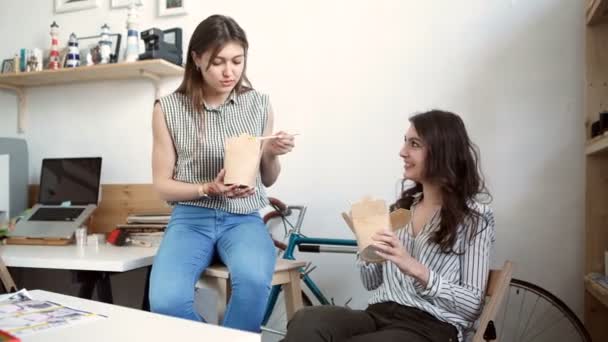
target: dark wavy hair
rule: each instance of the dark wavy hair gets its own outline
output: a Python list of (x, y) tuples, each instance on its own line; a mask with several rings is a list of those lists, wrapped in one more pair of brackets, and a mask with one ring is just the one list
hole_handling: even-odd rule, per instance
[[(471, 220), (473, 229), (470, 233), (471, 239), (477, 232), (475, 227), (483, 217), (472, 205), (476, 201), (483, 203), (490, 203), (492, 198), (486, 187), (480, 167), (479, 150), (469, 137), (462, 119), (454, 113), (438, 110), (433, 110), (412, 116), (409, 120), (426, 146), (427, 151), (423, 177), (427, 180), (439, 186), (442, 197), (442, 206), (440, 210), (440, 227), (434, 234), (432, 238), (434, 242), (440, 245), (442, 252), (447, 253), (455, 252), (454, 246), (456, 240), (458, 227), (467, 220)], [(421, 193), (423, 189), (422, 184), (417, 183), (412, 187), (405, 189), (406, 179), (402, 183), (402, 196), (392, 205), (391, 210), (402, 208), (409, 209), (414, 201), (414, 195)]]
[(245, 31), (241, 28), (235, 20), (227, 16), (219, 15), (212, 15), (204, 20), (197, 26), (192, 35), (189, 43), (183, 81), (176, 91), (185, 95), (190, 99), (196, 112), (202, 113), (203, 109), (203, 85), (204, 81), (201, 72), (197, 69), (192, 56), (193, 51), (199, 56), (208, 51), (212, 51), (210, 61), (206, 68), (209, 68), (212, 61), (226, 44), (233, 42), (240, 44), (244, 50), (244, 69), (241, 77), (236, 84), (235, 90), (238, 94), (251, 89), (251, 84), (246, 76), (247, 54), (249, 45), (247, 39)]

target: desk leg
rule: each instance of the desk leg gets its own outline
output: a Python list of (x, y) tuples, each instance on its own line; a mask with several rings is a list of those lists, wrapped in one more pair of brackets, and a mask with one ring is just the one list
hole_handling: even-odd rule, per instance
[(106, 272), (90, 271), (74, 271), (75, 275), (76, 281), (81, 283), (78, 296), (81, 298), (92, 299), (94, 289), (97, 287), (97, 292), (99, 301), (112, 304), (113, 300), (110, 277), (110, 273)]
[(142, 310), (146, 311), (150, 311), (149, 295), (150, 281), (152, 266), (148, 266), (147, 268), (146, 275), (144, 291), (143, 299), (142, 304)]
[(113, 297), (110, 278), (110, 273), (106, 272), (101, 272), (100, 277), (97, 283), (97, 291), (99, 299), (102, 302), (113, 304)]
[(95, 286), (96, 281), (95, 278), (95, 272), (89, 271), (73, 271), (74, 281), (80, 283), (79, 294), (78, 292), (78, 297), (86, 299), (92, 299), (93, 293)]

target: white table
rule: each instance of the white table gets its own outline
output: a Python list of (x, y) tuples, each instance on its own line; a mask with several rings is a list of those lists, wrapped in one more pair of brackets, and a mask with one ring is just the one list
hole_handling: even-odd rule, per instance
[(157, 251), (157, 247), (147, 247), (127, 246), (119, 247), (109, 244), (104, 244), (97, 246), (90, 245), (81, 247), (75, 245), (57, 246), (9, 245), (0, 245), (0, 256), (8, 267), (20, 267), (70, 270), (75, 271), (77, 280), (82, 284), (79, 295), (82, 298), (92, 299), (93, 290), (97, 286), (99, 300), (109, 303), (113, 303), (110, 279), (110, 274), (116, 272), (124, 272), (143, 267), (149, 267), (144, 290), (143, 308), (147, 310), (149, 307), (147, 294), (148, 290), (150, 269)]
[(86, 322), (81, 322), (69, 327), (59, 327), (26, 335), (21, 340), (25, 342), (52, 341), (70, 342), (123, 341), (206, 341), (261, 342), (261, 335), (253, 333), (230, 329), (208, 324), (181, 319), (123, 307), (40, 290), (29, 291), (34, 299), (47, 300), (66, 306), (108, 316), (107, 318)]
[(157, 247), (141, 247), (131, 246), (119, 247), (108, 244), (104, 244), (97, 247), (93, 246), (79, 247), (75, 245), (59, 246), (4, 245), (0, 246), (0, 256), (8, 267), (20, 267), (54, 269), (81, 270), (113, 272), (123, 272), (152, 265), (154, 257), (157, 251)]

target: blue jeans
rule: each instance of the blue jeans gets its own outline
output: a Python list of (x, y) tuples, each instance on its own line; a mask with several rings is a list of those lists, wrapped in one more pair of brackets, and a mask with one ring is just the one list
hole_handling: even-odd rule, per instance
[(223, 326), (255, 332), (259, 332), (270, 291), (276, 256), (274, 246), (266, 227), (258, 213), (244, 215), (234, 214), (219, 210), (193, 206), (177, 205), (173, 210), (172, 215), (153, 265), (150, 281), (150, 307), (152, 312), (199, 321), (204, 320), (194, 309), (194, 287), (203, 270), (208, 267), (216, 254), (230, 270), (232, 292), (224, 317)]

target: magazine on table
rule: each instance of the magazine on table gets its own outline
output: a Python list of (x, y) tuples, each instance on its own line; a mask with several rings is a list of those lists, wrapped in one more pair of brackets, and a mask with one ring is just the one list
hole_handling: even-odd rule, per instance
[(106, 316), (67, 307), (60, 304), (49, 301), (34, 299), (24, 288), (20, 291), (0, 296), (0, 330), (5, 331), (15, 336), (20, 337), (36, 332), (56, 328), (62, 326), (67, 326), (82, 322), (107, 318)]

